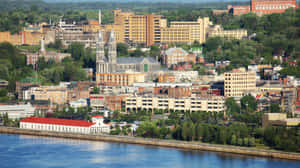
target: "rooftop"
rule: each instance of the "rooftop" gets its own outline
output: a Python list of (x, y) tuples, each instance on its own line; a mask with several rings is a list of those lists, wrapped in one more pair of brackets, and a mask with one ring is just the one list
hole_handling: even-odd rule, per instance
[(85, 127), (89, 127), (95, 124), (95, 123), (90, 122), (81, 120), (77, 120), (61, 119), (53, 118), (35, 117), (29, 117), (19, 121), (22, 122), (31, 123), (48, 124), (59, 125), (72, 126)]
[(20, 80), (20, 82), (25, 83), (40, 83), (40, 79), (39, 78), (27, 77), (28, 78), (24, 78)]
[(117, 64), (136, 64), (141, 63), (145, 60), (149, 61), (151, 63), (159, 63), (156, 60), (151, 57), (118, 57), (117, 60)]

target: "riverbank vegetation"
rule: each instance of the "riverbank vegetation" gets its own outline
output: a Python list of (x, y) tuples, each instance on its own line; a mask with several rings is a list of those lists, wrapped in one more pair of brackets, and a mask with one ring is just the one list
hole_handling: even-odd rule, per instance
[[(135, 112), (131, 112), (128, 114), (121, 114), (117, 112), (111, 117), (112, 120), (119, 121), (125, 121), (131, 123), (134, 121), (145, 121), (139, 125), (139, 126), (135, 133), (135, 136), (148, 138), (171, 139), (187, 141), (203, 142), (207, 143), (228, 145), (252, 147), (263, 148), (271, 148), (279, 150), (294, 152), (300, 152), (300, 126), (290, 128), (284, 127), (272, 127), (262, 128), (261, 124), (263, 112), (257, 112), (257, 104), (255, 98), (249, 95), (246, 95), (241, 99), (239, 105), (231, 98), (226, 100), (227, 111), (224, 113), (200, 112), (185, 112), (162, 110), (146, 111), (142, 110)], [(153, 114), (169, 116), (165, 119), (153, 120)], [(271, 104), (272, 107), (276, 112), (278, 107)], [(118, 133), (124, 135), (119, 127)], [(117, 134), (115, 129), (113, 134)]]

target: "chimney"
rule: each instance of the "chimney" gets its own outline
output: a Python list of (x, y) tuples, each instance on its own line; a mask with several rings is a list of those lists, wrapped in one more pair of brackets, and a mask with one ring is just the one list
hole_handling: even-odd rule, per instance
[(101, 11), (100, 9), (98, 13), (99, 25), (103, 24), (100, 22), (102, 22), (101, 15)]
[(42, 38), (41, 41), (41, 45), (40, 52), (43, 53), (46, 51), (45, 48), (44, 42), (44, 38)]

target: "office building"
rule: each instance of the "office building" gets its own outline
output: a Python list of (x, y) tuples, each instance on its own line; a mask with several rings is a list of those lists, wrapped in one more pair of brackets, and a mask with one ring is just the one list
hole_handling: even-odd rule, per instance
[(224, 93), (226, 97), (241, 97), (247, 94), (252, 91), (256, 91), (256, 72), (248, 72), (243, 68), (239, 68), (241, 69), (235, 69), (231, 71), (233, 72), (227, 72), (223, 75), (225, 76), (224, 83)]

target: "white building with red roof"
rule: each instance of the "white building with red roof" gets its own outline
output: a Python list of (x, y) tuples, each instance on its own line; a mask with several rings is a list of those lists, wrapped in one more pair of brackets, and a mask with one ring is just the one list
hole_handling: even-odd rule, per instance
[(33, 117), (29, 117), (24, 119), (20, 121), (20, 128), (25, 129), (37, 130), (44, 131), (50, 131), (59, 132), (72, 133), (87, 134), (108, 133), (110, 132), (110, 127), (109, 125), (104, 123), (104, 117), (100, 115), (97, 115), (92, 117), (92, 122), (80, 120), (59, 119), (55, 118)]

